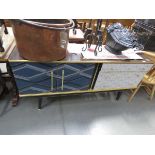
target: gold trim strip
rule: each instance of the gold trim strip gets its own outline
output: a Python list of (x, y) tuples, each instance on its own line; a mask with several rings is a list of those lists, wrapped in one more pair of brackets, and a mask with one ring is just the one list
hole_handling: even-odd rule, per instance
[(62, 70), (62, 84), (61, 89), (63, 92), (64, 84), (64, 70)]
[(53, 91), (53, 71), (51, 71), (51, 91)]
[(45, 96), (60, 95), (74, 94), (89, 93), (102, 92), (106, 91), (110, 91), (125, 90), (132, 89), (136, 89), (136, 87), (132, 87), (130, 88), (117, 88), (105, 89), (91, 90), (93, 89), (85, 90), (72, 91), (64, 92), (50, 92), (46, 93), (32, 94), (19, 94), (19, 97), (30, 97)]
[[(115, 61), (111, 60), (101, 60), (103, 61), (99, 60), (83, 60), (75, 61), (71, 60), (73, 61), (68, 60), (64, 61), (63, 60), (59, 61), (52, 61), (48, 62), (47, 60), (47, 62), (43, 62), (39, 61), (39, 63), (58, 63), (60, 64), (69, 63), (67, 64), (72, 63), (97, 63), (112, 64), (153, 64), (153, 62), (146, 62), (148, 61), (142, 62), (145, 60), (141, 61), (131, 60), (129, 61), (125, 60), (119, 61), (121, 60), (116, 61), (115, 59)], [(31, 62), (38, 63), (37, 61), (25, 60), (7, 60), (10, 62)]]

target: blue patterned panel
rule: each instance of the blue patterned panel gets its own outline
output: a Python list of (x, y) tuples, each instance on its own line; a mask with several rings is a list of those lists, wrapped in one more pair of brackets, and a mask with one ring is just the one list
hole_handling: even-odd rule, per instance
[(64, 70), (65, 74), (65, 80), (69, 80), (73, 78), (74, 76), (77, 77), (77, 76), (79, 77), (83, 76), (89, 78), (91, 78), (93, 74), (95, 68), (95, 64), (64, 64), (57, 67), (57, 78), (60, 79), (62, 78), (62, 70)]
[(17, 78), (30, 81), (35, 82), (45, 79), (48, 77), (52, 76), (50, 75), (51, 69), (55, 68), (56, 65), (54, 63), (52, 66), (45, 63), (33, 63), (35, 62), (17, 63), (18, 62), (14, 63), (16, 64), (12, 63), (11, 64), (15, 78)]
[[(16, 84), (17, 86), (20, 94), (26, 94), (39, 93), (43, 93), (51, 91), (56, 91), (56, 80), (55, 73), (53, 73), (53, 83), (51, 83), (51, 72), (56, 66), (56, 64), (49, 65), (48, 63), (44, 63), (26, 62), (22, 63), (18, 62), (13, 62), (11, 63), (10, 64), (15, 78)], [(52, 84), (52, 88), (51, 86)]]
[[(15, 79), (18, 89), (20, 94), (29, 94), (38, 93), (53, 92), (58, 91), (56, 92), (63, 91), (64, 91), (85, 90), (89, 89), (93, 76), (93, 75), (95, 68), (95, 64), (70, 64), (72, 63), (66, 64), (58, 64), (46, 63), (26, 62), (23, 63), (19, 62), (13, 62), (11, 63), (10, 63)], [(64, 77), (62, 77), (62, 71), (64, 71)], [(63, 82), (63, 90), (62, 89), (62, 80)], [(51, 70), (53, 74), (51, 76)]]
[(91, 80), (86, 79), (88, 78), (82, 77), (80, 78), (74, 79), (70, 81), (66, 82), (67, 81), (64, 81), (63, 88), (63, 90), (62, 89), (61, 85), (60, 84), (58, 88), (56, 89), (60, 91), (61, 91), (71, 91), (82, 90), (86, 90), (90, 88)]
[(50, 91), (50, 87), (48, 90), (47, 87), (46, 87), (39, 85), (31, 85), (33, 86), (26, 87), (19, 90), (20, 94), (32, 94), (45, 93)]
[(20, 89), (31, 86), (33, 84), (31, 82), (21, 79), (16, 78), (15, 81), (16, 79), (16, 84), (18, 88), (19, 89)]
[[(86, 90), (90, 88), (91, 80), (92, 82), (93, 75), (95, 68), (95, 64), (64, 64), (60, 66), (60, 69), (58, 66), (57, 77), (57, 90), (62, 91), (68, 91), (82, 90)], [(64, 75), (63, 80), (64, 78), (63, 86), (63, 90), (62, 89), (62, 70), (64, 70)]]

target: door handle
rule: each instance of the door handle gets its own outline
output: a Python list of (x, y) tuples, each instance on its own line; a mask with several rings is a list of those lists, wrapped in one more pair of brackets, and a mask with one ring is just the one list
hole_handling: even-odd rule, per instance
[(53, 91), (53, 71), (51, 71), (51, 91)]
[(61, 89), (63, 92), (64, 86), (64, 70), (62, 70), (62, 84)]

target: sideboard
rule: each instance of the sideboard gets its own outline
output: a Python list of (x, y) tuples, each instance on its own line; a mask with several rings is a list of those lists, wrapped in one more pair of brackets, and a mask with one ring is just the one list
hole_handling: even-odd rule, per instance
[(140, 55), (144, 58), (141, 60), (84, 60), (81, 54), (69, 53), (68, 51), (66, 58), (63, 60), (59, 61), (45, 62), (41, 62), (26, 60), (21, 57), (20, 56), (16, 46), (12, 51), (8, 59), (6, 59), (8, 71), (12, 78), (12, 82), (14, 83), (15, 87), (13, 94), (14, 96), (12, 101), (12, 105), (16, 106), (20, 97), (29, 97), (35, 96), (39, 98), (39, 108), (41, 108), (41, 101), (43, 96), (67, 95), (70, 94), (91, 93), (98, 92), (111, 91), (115, 91), (131, 89), (135, 89), (145, 74), (150, 70), (153, 65), (153, 62), (142, 54)]

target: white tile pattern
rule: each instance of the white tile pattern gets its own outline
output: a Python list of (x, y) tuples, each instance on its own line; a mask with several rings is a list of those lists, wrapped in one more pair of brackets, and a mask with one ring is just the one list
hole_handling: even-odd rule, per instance
[(100, 72), (99, 73), (94, 89), (112, 89), (131, 88), (135, 88), (142, 79), (145, 74), (146, 73), (147, 73), (152, 66), (152, 64), (103, 64), (103, 65)]

